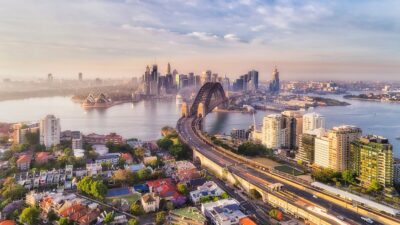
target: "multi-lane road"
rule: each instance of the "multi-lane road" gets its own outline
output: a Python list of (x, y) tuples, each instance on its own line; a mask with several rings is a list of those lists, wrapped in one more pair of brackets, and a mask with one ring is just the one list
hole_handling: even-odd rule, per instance
[[(236, 175), (245, 179), (259, 188), (268, 192), (269, 190), (267, 186), (273, 183), (283, 183), (281, 180), (276, 179), (276, 177), (265, 172), (242, 163), (236, 159), (215, 149), (215, 147), (204, 141), (199, 136), (196, 129), (193, 129), (193, 122), (195, 118), (190, 117), (186, 118), (182, 118), (178, 121), (177, 128), (180, 138), (189, 145), (194, 148), (206, 157), (219, 165), (219, 166), (227, 168), (228, 170)], [(307, 201), (316, 206), (322, 207), (328, 210), (328, 213), (334, 216), (340, 216), (344, 217), (346, 222), (350, 224), (368, 224), (362, 220), (360, 215), (350, 210), (331, 202), (315, 196), (305, 188), (300, 188), (294, 185), (290, 185), (290, 183), (284, 183), (284, 186), (283, 193), (287, 193)], [(373, 224), (381, 224), (376, 222)]]

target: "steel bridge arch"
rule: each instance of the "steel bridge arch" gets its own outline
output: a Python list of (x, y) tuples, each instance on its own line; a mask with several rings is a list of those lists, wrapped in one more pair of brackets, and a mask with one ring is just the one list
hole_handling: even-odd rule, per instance
[[(225, 94), (225, 92), (221, 84), (217, 82), (206, 82), (200, 89), (190, 109), (190, 116), (198, 116), (203, 117), (205, 116), (218, 106), (227, 107), (228, 103), (228, 99)], [(199, 105), (203, 110), (203, 112), (199, 112)], [(204, 111), (204, 116), (203, 114)]]

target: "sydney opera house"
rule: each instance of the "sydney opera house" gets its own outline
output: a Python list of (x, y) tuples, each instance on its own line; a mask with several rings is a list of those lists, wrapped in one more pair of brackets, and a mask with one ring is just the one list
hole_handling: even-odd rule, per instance
[(83, 103), (82, 102), (82, 107), (87, 108), (107, 108), (113, 105), (113, 103), (112, 99), (107, 97), (104, 93), (101, 93), (96, 96), (91, 93), (90, 93)]

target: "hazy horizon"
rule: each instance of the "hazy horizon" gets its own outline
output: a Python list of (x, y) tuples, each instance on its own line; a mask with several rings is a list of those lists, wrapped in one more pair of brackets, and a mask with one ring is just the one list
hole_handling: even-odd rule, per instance
[(244, 0), (235, 1), (177, 0), (166, 1), (148, 0), (55, 1), (47, 0), (29, 1), (15, 0), (2, 2), (0, 9), (0, 78), (9, 78), (15, 80), (28, 80), (46, 77), (49, 72), (59, 79), (75, 79), (80, 71), (87, 78), (118, 78), (139, 77), (144, 73), (146, 65), (158, 63), (160, 73), (165, 73), (167, 62), (180, 73), (193, 72), (198, 75), (204, 70), (210, 69), (222, 76), (236, 77), (252, 69), (260, 71), (260, 80), (268, 80), (274, 65), (278, 65), (283, 80), (400, 80), (400, 2), (395, 0), (377, 1), (338, 1)]

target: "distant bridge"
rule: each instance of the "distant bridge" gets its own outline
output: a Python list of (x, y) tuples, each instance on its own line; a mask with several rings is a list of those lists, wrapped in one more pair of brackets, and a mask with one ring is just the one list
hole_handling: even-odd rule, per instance
[(194, 117), (203, 118), (215, 108), (217, 107), (226, 108), (228, 105), (228, 99), (225, 94), (225, 93), (221, 84), (216, 82), (206, 82), (200, 89), (193, 103), (190, 108), (190, 112), (186, 103), (182, 105), (182, 116), (187, 117)]

